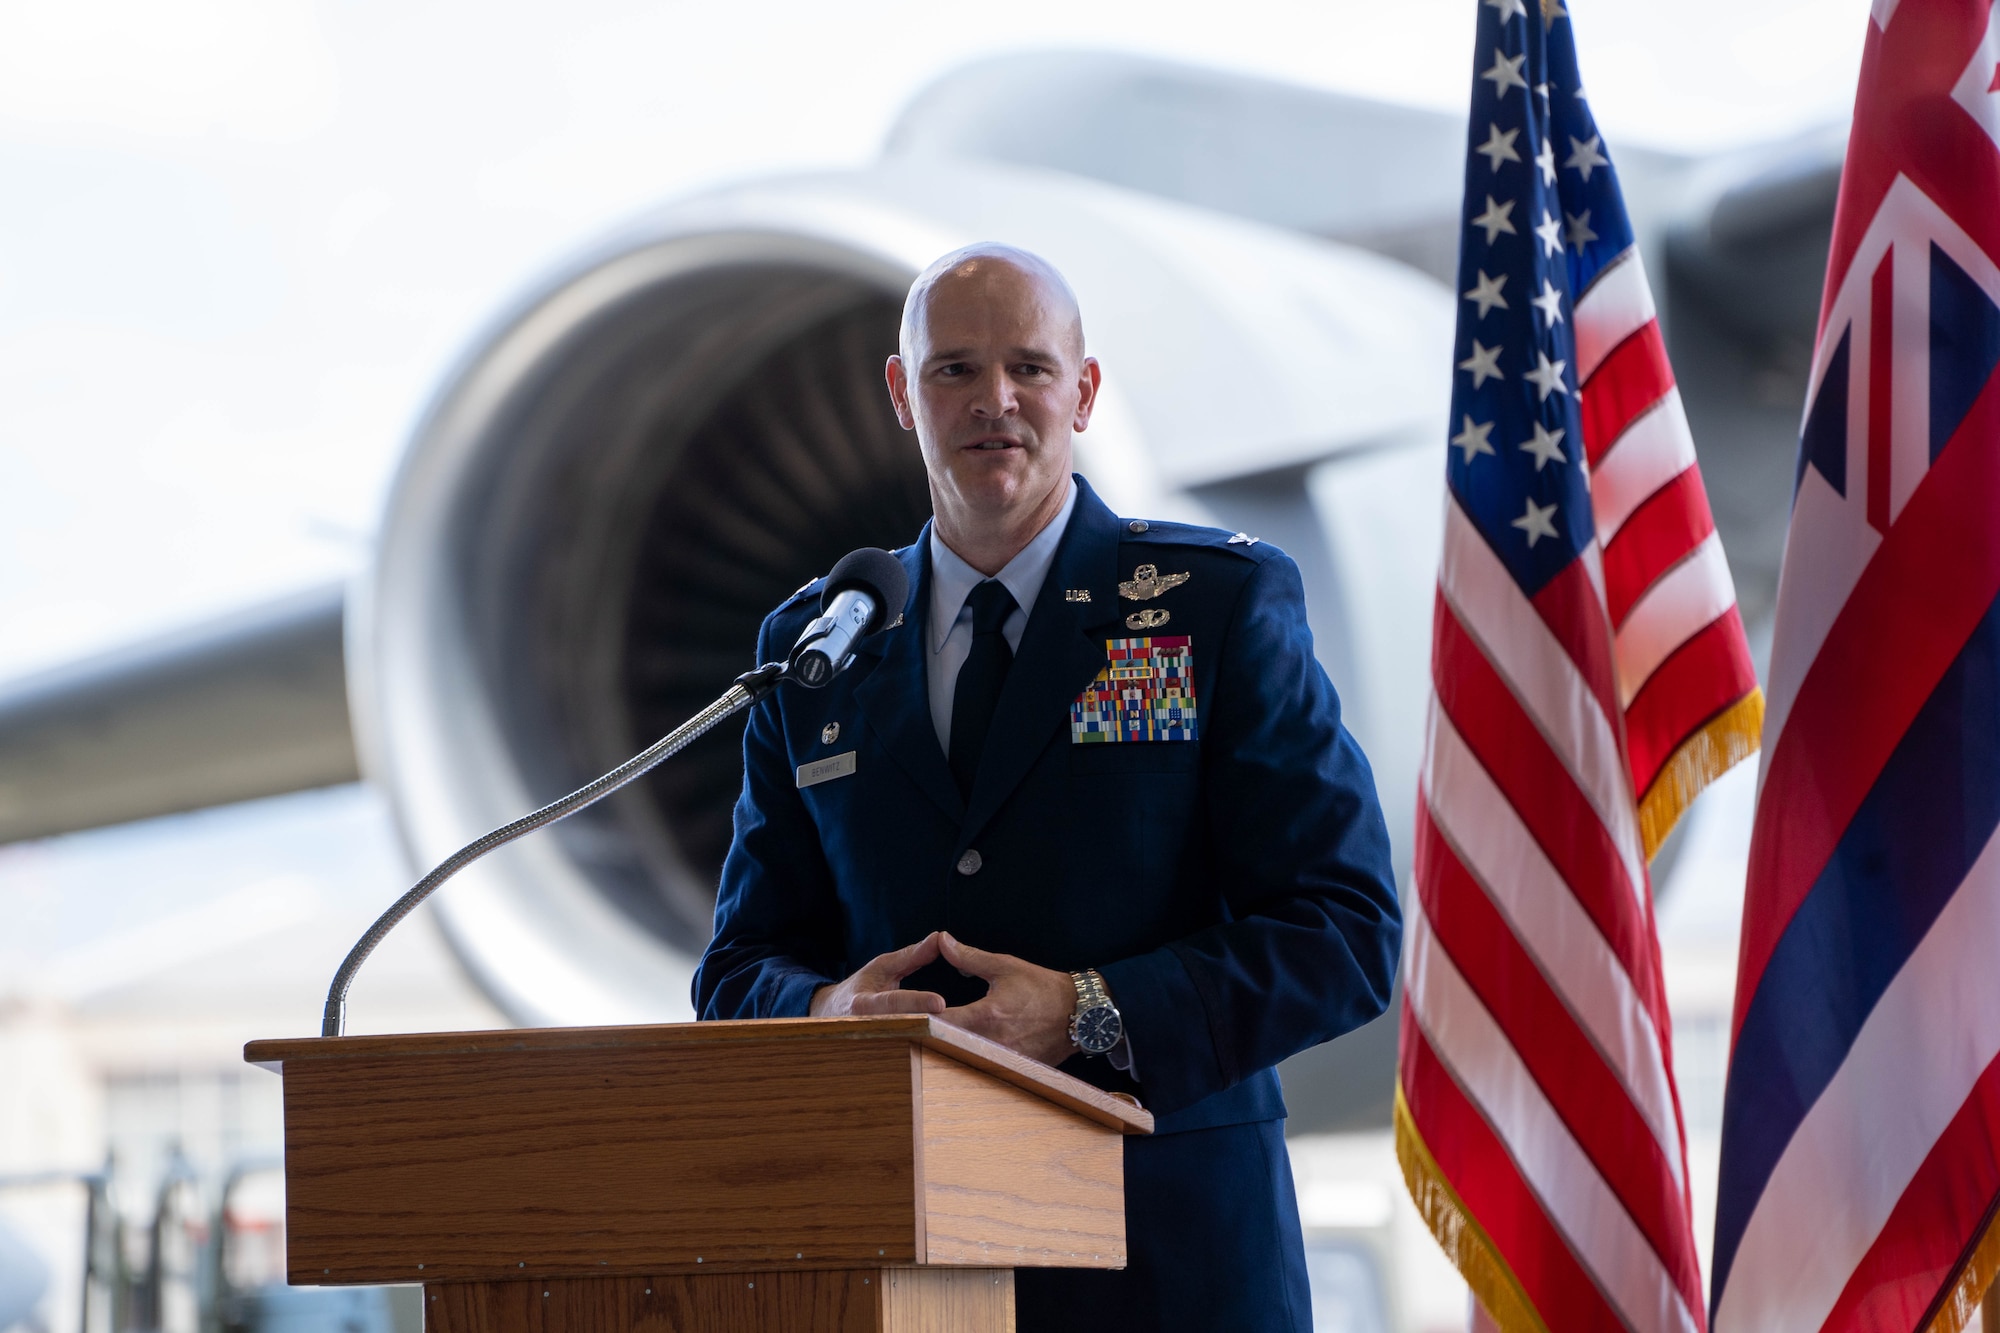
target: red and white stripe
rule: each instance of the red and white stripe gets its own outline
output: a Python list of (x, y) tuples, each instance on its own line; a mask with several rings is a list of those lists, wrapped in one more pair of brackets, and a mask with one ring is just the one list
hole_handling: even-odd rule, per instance
[[(1696, 1331), (1705, 1327), (1703, 1296), (1690, 1214), (1684, 1143), (1638, 800), (1679, 745), (1754, 688), (1730, 583), (1640, 261), (1631, 253), (1608, 268), (1575, 305), (1577, 359), (1598, 544), (1530, 599), (1455, 500), (1449, 501), (1434, 621), (1433, 694), (1417, 823), (1416, 895), (1408, 910), (1402, 1087), (1411, 1127), (1545, 1327)], [(1639, 764), (1627, 738), (1636, 718), (1651, 738)]]
[[(2000, 837), (1989, 841), (1951, 901), (1872, 1010), (1847, 1058), (1800, 1125), (1771, 1178), (1743, 1239), (1716, 1313), (1718, 1327), (1811, 1333), (1821, 1329), (1912, 1327), (1937, 1288), (1953, 1276), (1965, 1234), (1975, 1234), (1991, 1193), (1992, 1127), (2000, 1117), (2000, 1009), (1991, 1002), (1990, 947), (2000, 936)], [(1899, 1207), (1915, 1202), (1920, 1214), (1955, 1209), (1969, 1214), (1948, 1227), (1932, 1215), (1908, 1229), (1891, 1225)], [(1968, 1144), (1950, 1141), (1958, 1121), (1970, 1121), (1958, 1130)], [(1928, 1284), (1909, 1280), (1918, 1271), (1932, 1277)]]
[[(1710, 513), (1687, 421), (1667, 356), (1650, 288), (1635, 249), (1606, 267), (1575, 305), (1576, 347), (1594, 516), (1604, 572), (1605, 601), (1613, 631), (1618, 696), (1630, 741), (1629, 770), (1634, 792), (1644, 795), (1680, 742), (1742, 696), (1753, 679), (1746, 656), (1731, 651), (1744, 640), (1730, 573)], [(1676, 673), (1670, 668), (1683, 654), (1691, 659)]]

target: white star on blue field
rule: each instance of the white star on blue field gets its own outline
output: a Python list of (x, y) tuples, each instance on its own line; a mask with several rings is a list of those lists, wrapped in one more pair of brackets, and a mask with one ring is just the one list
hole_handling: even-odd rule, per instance
[(1603, 269), (1632, 246), (1632, 234), (1613, 167), (1579, 81), (1569, 18), (1559, 0), (1482, 0), (1476, 48), (1459, 266), (1459, 305), (1448, 479), (1455, 496), (1524, 590), (1532, 596), (1585, 548), (1594, 533), (1576, 374), (1573, 304)]

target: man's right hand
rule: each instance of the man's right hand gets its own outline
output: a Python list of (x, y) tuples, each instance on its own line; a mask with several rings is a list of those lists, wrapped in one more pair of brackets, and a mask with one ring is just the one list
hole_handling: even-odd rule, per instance
[(938, 993), (900, 989), (901, 980), (940, 957), (941, 934), (935, 932), (914, 944), (876, 957), (838, 984), (821, 987), (812, 995), (810, 1016), (857, 1016), (905, 1013), (942, 1014), (947, 1004)]

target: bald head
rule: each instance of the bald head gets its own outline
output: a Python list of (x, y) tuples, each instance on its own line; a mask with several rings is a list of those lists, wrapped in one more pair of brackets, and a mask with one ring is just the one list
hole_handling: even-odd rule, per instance
[(907, 363), (920, 364), (929, 350), (930, 311), (940, 301), (956, 309), (968, 303), (1029, 305), (1046, 331), (1059, 335), (1061, 350), (1072, 362), (1080, 362), (1086, 352), (1079, 304), (1067, 281), (1051, 263), (1030, 251), (996, 242), (978, 242), (947, 254), (931, 263), (913, 282), (904, 302), (898, 349)]
[(1085, 354), (1078, 303), (1067, 282), (1047, 260), (1010, 246), (986, 243), (958, 250), (929, 265), (913, 284), (904, 308), (899, 351), (885, 366), (887, 386), (901, 425), (916, 432), (930, 482), (937, 536), (975, 567), (988, 575), (998, 570), (1059, 511), (1068, 495), (1073, 433), (1087, 429), (1100, 378), (1097, 362)]

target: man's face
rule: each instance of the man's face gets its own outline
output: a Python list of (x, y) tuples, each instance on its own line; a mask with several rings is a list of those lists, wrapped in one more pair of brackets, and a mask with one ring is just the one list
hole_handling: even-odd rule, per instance
[(891, 396), (903, 427), (917, 431), (936, 504), (967, 516), (997, 517), (1041, 503), (1071, 473), (1071, 433), (1087, 427), (1098, 378), (1096, 362), (1084, 356), (1075, 311), (1060, 288), (1004, 259), (979, 256), (942, 276), (929, 292), (921, 319), (913, 320), (907, 356), (891, 357), (887, 371)]

